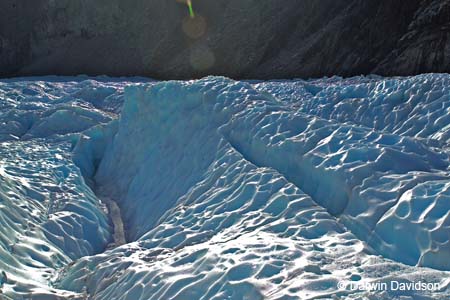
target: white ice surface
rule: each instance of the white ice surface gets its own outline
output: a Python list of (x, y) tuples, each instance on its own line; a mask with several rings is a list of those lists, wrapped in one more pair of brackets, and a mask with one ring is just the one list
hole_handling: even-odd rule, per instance
[[(305, 81), (240, 82), (220, 77), (209, 77), (198, 81), (149, 83), (142, 79), (76, 78), (43, 78), (0, 81), (0, 221), (0, 270), (5, 270), (8, 278), (2, 287), (3, 293), (14, 299), (102, 299), (107, 300), (194, 299), (448, 299), (450, 295), (450, 187), (448, 146), (449, 142), (450, 75), (430, 74), (407, 78), (358, 77), (347, 79), (335, 78)], [(430, 282), (441, 284), (438, 291), (355, 291), (337, 288), (339, 282)], [(111, 249), (113, 230), (100, 198), (107, 198), (119, 204), (129, 244)]]

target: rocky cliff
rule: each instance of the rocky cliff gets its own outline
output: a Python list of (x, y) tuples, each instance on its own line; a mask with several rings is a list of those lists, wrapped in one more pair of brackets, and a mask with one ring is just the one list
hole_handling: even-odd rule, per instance
[(60, 74), (118, 75), (142, 75), (157, 78), (189, 78), (212, 74), (218, 74), (236, 78), (268, 78), (317, 77), (333, 75), (347, 76), (374, 73), (382, 75), (407, 75), (429, 72), (450, 72), (450, 0), (413, 0), (403, 1), (381, 0), (205, 0), (192, 0), (195, 17), (190, 17), (185, 0), (33, 0), (1, 0), (0, 5), (0, 76)]

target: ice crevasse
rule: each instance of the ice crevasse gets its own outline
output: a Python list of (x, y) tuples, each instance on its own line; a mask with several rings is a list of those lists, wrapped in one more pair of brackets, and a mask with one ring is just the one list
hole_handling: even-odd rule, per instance
[(79, 258), (103, 252), (112, 239), (112, 227), (103, 205), (82, 177), (79, 167), (74, 164), (72, 157), (73, 146), (81, 132), (95, 125), (108, 123), (114, 118), (122, 102), (122, 86), (133, 82), (117, 82), (98, 79), (94, 80), (84, 77), (54, 77), (5, 79), (0, 81), (0, 299), (80, 299), (79, 294), (69, 291), (60, 290), (53, 283), (59, 272)]

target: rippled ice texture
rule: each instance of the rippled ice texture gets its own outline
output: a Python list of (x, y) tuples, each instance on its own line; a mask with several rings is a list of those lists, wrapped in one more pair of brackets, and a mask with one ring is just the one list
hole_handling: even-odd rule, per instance
[[(12, 299), (123, 299), (136, 300), (159, 299), (323, 299), (448, 299), (450, 295), (450, 179), (449, 175), (450, 105), (450, 75), (429, 74), (408, 78), (363, 77), (261, 82), (240, 82), (220, 77), (184, 82), (151, 82), (143, 79), (79, 78), (43, 78), (8, 80), (0, 82), (0, 223), (0, 269), (6, 271), (7, 279), (1, 281), (3, 292)], [(441, 283), (438, 291), (362, 291), (338, 288), (338, 282), (426, 282)], [(120, 206), (128, 243), (115, 248), (112, 236), (114, 230), (102, 200), (107, 197)]]

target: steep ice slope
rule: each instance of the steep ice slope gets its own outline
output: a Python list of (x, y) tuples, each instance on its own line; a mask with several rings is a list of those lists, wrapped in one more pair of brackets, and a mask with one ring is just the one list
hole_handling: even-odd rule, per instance
[(420, 295), (425, 299), (446, 299), (450, 294), (446, 273), (425, 269), (420, 270), (368, 254), (370, 250), (309, 197), (273, 169), (257, 167), (246, 160), (226, 142), (222, 140), (217, 151), (216, 157), (203, 176), (159, 221), (159, 225), (135, 242), (97, 256), (85, 258), (76, 263), (62, 282), (62, 287), (79, 291), (87, 284), (86, 292), (94, 299), (216, 299), (306, 299), (337, 296), (347, 299), (359, 299), (370, 292), (353, 292), (337, 289), (338, 281), (372, 281), (387, 282), (393, 279), (406, 282), (416, 280), (435, 281), (442, 282), (444, 287), (440, 292), (426, 293), (383, 292), (378, 299), (392, 299), (399, 295)]
[[(324, 120), (298, 112), (289, 105), (260, 94), (249, 85), (218, 78), (210, 78), (194, 83), (163, 83), (146, 92), (136, 88), (128, 91), (128, 96), (116, 135), (105, 151), (105, 155), (98, 168), (95, 179), (99, 189), (127, 207), (124, 211), (131, 239), (138, 238), (151, 228), (163, 213), (175, 203), (203, 174), (213, 160), (218, 141), (222, 136), (248, 160), (258, 165), (274, 168), (299, 187), (334, 216), (338, 217), (356, 234), (385, 256), (407, 263), (449, 269), (450, 265), (440, 256), (449, 254), (448, 230), (449, 224), (447, 193), (448, 173), (448, 155), (430, 147), (419, 139), (377, 131), (365, 127)], [(413, 230), (414, 234), (395, 241), (391, 230), (382, 230), (386, 226), (392, 226), (394, 231)], [(435, 195), (424, 200), (416, 196), (411, 198), (411, 193), (420, 195), (424, 189), (434, 190)], [(133, 149), (128, 148), (134, 142)]]
[[(324, 139), (317, 142), (308, 155), (312, 156), (327, 155), (331, 158), (318, 163), (326, 168), (336, 170), (343, 169), (348, 175), (336, 177), (347, 177), (345, 185), (353, 193), (346, 197), (345, 210), (341, 215), (342, 222), (360, 237), (366, 236), (372, 232), (370, 244), (384, 253), (394, 251), (401, 261), (449, 269), (447, 257), (450, 252), (449, 237), (449, 216), (448, 212), (449, 192), (448, 156), (450, 96), (449, 92), (450, 76), (442, 74), (434, 74), (402, 79), (392, 79), (332, 80), (304, 82), (264, 83), (257, 84), (256, 88), (266, 92), (275, 92), (286, 101), (296, 103), (299, 111), (340, 122), (349, 122), (359, 124), (386, 133), (382, 136), (363, 128), (356, 130), (354, 126), (342, 136), (345, 125), (331, 135), (334, 139)], [(353, 140), (358, 144), (348, 151), (348, 145), (337, 145), (344, 140)], [(293, 89), (304, 92), (304, 97), (299, 93), (293, 97), (285, 92)], [(364, 149), (370, 140), (375, 141), (375, 149)], [(406, 231), (412, 233), (405, 239), (399, 237)], [(274, 148), (282, 151), (283, 146)], [(305, 130), (305, 135), (312, 134)]]
[(51, 283), (55, 276), (57, 270), (83, 256), (95, 254), (103, 251), (111, 240), (111, 228), (104, 208), (92, 191), (86, 184), (77, 166), (73, 163), (71, 152), (77, 133), (94, 125), (109, 122), (120, 109), (122, 98), (121, 91), (126, 82), (101, 82), (102, 79), (92, 80), (88, 78), (49, 78), (12, 79), (0, 82), (0, 274), (0, 289), (3, 299), (61, 299), (65, 297), (77, 300), (81, 295), (52, 288)]
[[(296, 115), (280, 112), (244, 113), (232, 120), (223, 130), (229, 141), (249, 159), (262, 166), (269, 166), (277, 169), (335, 216), (340, 217), (346, 226), (385, 256), (410, 264), (417, 264), (446, 269), (450, 267), (441, 255), (447, 255), (450, 250), (449, 238), (448, 193), (446, 186), (449, 182), (448, 165), (448, 156), (428, 149), (419, 141), (390, 134), (379, 133), (362, 127), (338, 124), (300, 114)], [(417, 197), (408, 197), (408, 193), (420, 193), (424, 185), (434, 189), (436, 194), (425, 201)], [(404, 230), (413, 231), (413, 235), (403, 237), (400, 233)], [(383, 231), (384, 225), (393, 229)], [(295, 153), (294, 157), (289, 153)]]
[[(401, 85), (413, 80), (418, 88), (422, 82), (427, 93), (427, 80), (439, 82), (440, 75), (428, 75), (422, 77), (388, 80), (377, 78), (336, 79), (307, 82), (252, 84), (212, 77), (198, 81), (161, 83), (150, 87), (135, 87), (127, 90), (126, 101), (119, 121), (89, 130), (76, 146), (75, 158), (83, 174), (90, 174), (98, 194), (112, 198), (121, 206), (129, 239), (137, 241), (97, 256), (82, 258), (62, 279), (60, 287), (81, 291), (87, 285), (86, 291), (95, 299), (216, 299), (302, 299), (316, 297), (354, 297), (373, 296), (374, 292), (338, 290), (337, 281), (386, 282), (391, 280), (441, 282), (440, 291), (385, 291), (376, 297), (387, 299), (403, 296), (426, 299), (447, 299), (449, 295), (448, 273), (421, 267), (449, 270), (449, 245), (448, 156), (443, 141), (362, 125), (351, 118), (345, 121), (305, 114), (301, 108), (325, 87), (348, 86), (348, 92), (376, 84), (387, 96), (392, 93), (382, 85)], [(295, 100), (287, 96), (283, 85), (292, 90), (303, 89)], [(384, 117), (373, 105), (371, 113)], [(445, 109), (447, 97), (439, 100)], [(365, 101), (375, 100), (369, 95)]]

